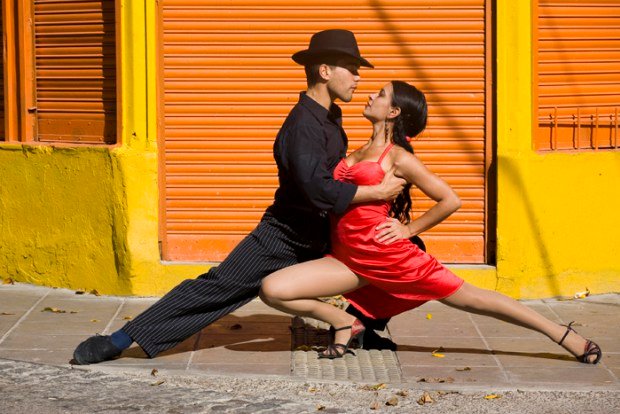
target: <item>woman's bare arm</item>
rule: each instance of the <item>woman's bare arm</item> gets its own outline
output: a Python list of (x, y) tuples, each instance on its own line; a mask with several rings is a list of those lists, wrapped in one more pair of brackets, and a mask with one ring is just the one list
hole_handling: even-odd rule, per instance
[[(407, 225), (400, 228), (395, 238), (409, 238), (425, 231), (437, 225), (457, 210), (462, 205), (458, 196), (446, 182), (427, 168), (416, 156), (403, 150), (397, 150), (394, 156), (394, 174), (403, 178), (420, 189), (423, 193), (436, 202), (433, 207)], [(389, 220), (376, 229), (381, 230), (378, 234), (378, 240), (382, 242), (390, 239), (390, 234), (394, 234), (395, 220)]]

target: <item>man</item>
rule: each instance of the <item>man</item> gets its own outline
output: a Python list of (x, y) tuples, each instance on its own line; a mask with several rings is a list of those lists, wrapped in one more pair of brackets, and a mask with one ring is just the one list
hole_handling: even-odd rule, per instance
[(268, 208), (257, 227), (243, 240), (219, 266), (193, 280), (185, 280), (143, 313), (110, 336), (94, 336), (81, 343), (74, 352), (74, 361), (78, 364), (91, 364), (114, 358), (136, 341), (150, 358), (176, 345), (215, 321), (247, 303), (257, 296), (262, 278), (282, 268), (301, 262), (321, 257), (326, 251), (329, 234), (328, 213), (340, 214), (352, 203), (393, 199), (401, 192), (405, 181), (387, 173), (383, 182), (375, 186), (357, 186), (333, 180), (332, 170), (339, 160), (346, 155), (347, 137), (341, 125), (341, 110), (333, 101), (349, 102), (360, 79), (358, 72), (359, 66), (374, 67), (360, 55), (354, 34), (345, 30), (334, 29), (313, 34), (308, 48), (293, 55), (293, 60), (305, 67), (308, 87), (286, 119), (275, 140), (274, 153), (278, 168), (279, 185), (273, 205)]

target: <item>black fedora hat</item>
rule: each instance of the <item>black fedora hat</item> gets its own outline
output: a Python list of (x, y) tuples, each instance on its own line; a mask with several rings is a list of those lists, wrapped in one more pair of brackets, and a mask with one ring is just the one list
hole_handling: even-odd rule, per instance
[(331, 29), (315, 33), (311, 38), (309, 48), (298, 52), (292, 55), (292, 59), (298, 64), (305, 65), (313, 63), (327, 63), (325, 62), (320, 62), (321, 58), (344, 56), (351, 57), (357, 60), (361, 66), (373, 68), (374, 66), (364, 58), (360, 54), (356, 39), (353, 33), (347, 30), (337, 29)]

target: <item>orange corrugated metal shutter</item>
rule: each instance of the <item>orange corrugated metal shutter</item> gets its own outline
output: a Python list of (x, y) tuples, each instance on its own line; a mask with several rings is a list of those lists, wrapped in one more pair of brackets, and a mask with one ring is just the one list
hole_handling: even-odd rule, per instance
[(617, 148), (617, 112), (620, 105), (620, 2), (616, 0), (598, 0), (594, 3), (575, 0), (539, 0), (536, 19), (537, 71), (537, 105), (538, 125), (535, 136), (535, 148), (542, 149)]
[(39, 141), (95, 143), (116, 143), (116, 67), (115, 0), (34, 0), (34, 16), (37, 119), (36, 136)]
[[(377, 68), (361, 70), (362, 81), (353, 102), (342, 105), (351, 149), (359, 147), (370, 135), (370, 125), (360, 116), (368, 94), (376, 91), (390, 79), (399, 79), (412, 82), (426, 92), (430, 105), (429, 129), (413, 144), (421, 159), (454, 187), (463, 200), (463, 208), (445, 222), (423, 235), (431, 252), (446, 262), (482, 263), (485, 259), (485, 197), (488, 129), (487, 48), (488, 0), (429, 1), (364, 1), (360, 2), (315, 0), (285, 1), (232, 0), (225, 3), (201, 0), (160, 0), (160, 81), (162, 164), (162, 226), (163, 258), (169, 260), (222, 260), (238, 241), (254, 227), (266, 207), (272, 202), (277, 180), (272, 144), (280, 125), (306, 85), (303, 69), (292, 62), (291, 54), (306, 47), (311, 34), (320, 30), (337, 27), (351, 30), (356, 34), (362, 52)], [(414, 191), (415, 215), (428, 208), (432, 203), (418, 191)]]

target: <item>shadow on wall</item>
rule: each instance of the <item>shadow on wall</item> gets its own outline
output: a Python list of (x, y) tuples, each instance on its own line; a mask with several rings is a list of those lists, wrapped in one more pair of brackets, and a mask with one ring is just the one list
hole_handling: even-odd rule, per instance
[[(416, 73), (421, 80), (418, 85), (423, 92), (427, 93), (432, 90), (431, 86), (426, 82), (433, 77), (416, 59), (414, 50), (408, 46), (406, 41), (401, 34), (397, 26), (393, 23), (393, 19), (389, 17), (385, 9), (382, 5), (380, 1), (375, 0), (371, 0), (370, 4), (375, 10), (379, 18), (383, 23), (385, 27), (385, 31), (394, 37), (393, 43), (400, 46), (403, 51), (403, 55), (407, 61), (412, 71)], [(446, 124), (451, 128), (457, 130), (465, 127), (464, 125), (460, 125), (451, 115), (447, 109), (447, 105), (443, 105), (443, 101), (439, 95), (437, 95), (435, 102), (441, 104), (433, 106), (433, 110), (446, 120)], [(476, 148), (467, 142), (461, 142), (461, 147), (467, 150), (476, 151)]]
[[(535, 209), (533, 203), (526, 190), (526, 186), (514, 160), (504, 157), (498, 156), (498, 166), (501, 174), (509, 180), (511, 184), (518, 192), (521, 203), (524, 206), (527, 218), (527, 222), (538, 252), (543, 264), (543, 268), (547, 285), (554, 297), (561, 296), (559, 285), (555, 273), (549, 254), (537, 225), (538, 221), (535, 213)], [(520, 254), (520, 252), (516, 252), (515, 254)]]

